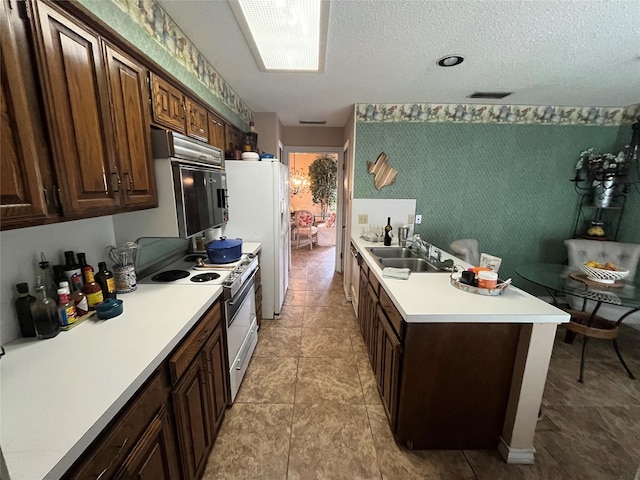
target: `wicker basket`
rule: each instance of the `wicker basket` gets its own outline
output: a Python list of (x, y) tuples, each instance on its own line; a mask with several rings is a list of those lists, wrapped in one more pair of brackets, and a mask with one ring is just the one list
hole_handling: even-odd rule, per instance
[(590, 267), (583, 263), (581, 266), (582, 271), (587, 275), (588, 279), (597, 282), (607, 284), (611, 284), (615, 283), (615, 281), (624, 279), (629, 275), (629, 271), (620, 269), (616, 270), (608, 270)]

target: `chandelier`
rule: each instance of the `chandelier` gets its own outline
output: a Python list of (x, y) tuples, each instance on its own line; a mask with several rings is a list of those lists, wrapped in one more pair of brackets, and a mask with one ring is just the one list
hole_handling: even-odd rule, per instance
[(292, 196), (296, 195), (301, 196), (305, 193), (310, 192), (310, 181), (308, 176), (304, 173), (302, 169), (298, 170), (295, 169), (295, 154), (293, 155), (294, 159), (293, 170), (290, 176), (290, 193)]

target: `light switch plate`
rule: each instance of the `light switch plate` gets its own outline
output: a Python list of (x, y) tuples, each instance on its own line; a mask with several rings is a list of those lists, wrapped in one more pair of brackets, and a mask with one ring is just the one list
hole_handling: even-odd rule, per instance
[(415, 218), (415, 223), (417, 224), (421, 224), (422, 219), (422, 215), (416, 215)]
[(361, 224), (367, 224), (368, 222), (368, 215), (366, 214), (359, 214), (358, 217), (358, 223)]
[(415, 215), (409, 215), (408, 217), (408, 221), (407, 223), (409, 224), (413, 224), (415, 221)]

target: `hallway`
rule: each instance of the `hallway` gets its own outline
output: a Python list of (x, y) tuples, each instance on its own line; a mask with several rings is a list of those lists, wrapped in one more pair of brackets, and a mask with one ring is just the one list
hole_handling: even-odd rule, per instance
[[(592, 342), (585, 385), (575, 382), (581, 344), (578, 340), (572, 345), (561, 344), (558, 334), (544, 400), (545, 418), (538, 423), (536, 465), (507, 465), (495, 450), (469, 451), (410, 451), (395, 444), (377, 390), (374, 378), (351, 304), (345, 300), (341, 274), (334, 273), (333, 260), (336, 247), (292, 248), (292, 267), (289, 286), (281, 318), (277, 320), (263, 320), (257, 347), (235, 403), (227, 413), (204, 474), (205, 480), (224, 479), (304, 480), (308, 479), (471, 480), (565, 479), (578, 480), (632, 479), (640, 461), (640, 385), (625, 376), (608, 343)], [(640, 332), (633, 331), (621, 345), (633, 370), (640, 375)]]

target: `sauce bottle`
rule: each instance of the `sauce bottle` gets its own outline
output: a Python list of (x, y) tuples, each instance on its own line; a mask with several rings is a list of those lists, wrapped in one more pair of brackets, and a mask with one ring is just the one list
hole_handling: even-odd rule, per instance
[(106, 262), (98, 262), (99, 270), (95, 277), (96, 282), (100, 285), (103, 295), (103, 299), (116, 299), (116, 288), (115, 279), (113, 273), (107, 269)]
[[(81, 317), (88, 313), (89, 309), (87, 299), (85, 295), (81, 290), (79, 279), (76, 277), (72, 282), (72, 286), (70, 296), (70, 298), (73, 302), (77, 312), (78, 317)], [(62, 287), (62, 283), (67, 283), (62, 281), (61, 285)]]
[(87, 264), (86, 259), (86, 254), (80, 251), (77, 255), (78, 261), (82, 274), (83, 283), (87, 283), (86, 276), (86, 268), (90, 268), (93, 273), (94, 270), (92, 266)]
[(35, 294), (36, 300), (30, 306), (31, 313), (37, 338), (42, 339), (55, 337), (59, 333), (60, 329), (57, 307), (55, 301), (45, 296), (45, 287), (40, 282), (39, 277), (37, 281), (38, 285), (35, 288)]
[(95, 282), (93, 270), (88, 267), (85, 271), (87, 282), (84, 286), (82, 290), (86, 297), (88, 304), (89, 310), (94, 310), (98, 304), (102, 303), (104, 299), (101, 287), (97, 282)]
[(73, 303), (69, 298), (68, 287), (58, 288), (57, 292), (59, 300), (58, 303), (58, 315), (61, 326), (66, 326), (75, 323), (77, 319), (77, 314), (76, 309)]
[(16, 284), (16, 288), (18, 295), (13, 303), (15, 307), (20, 330), (22, 337), (35, 337), (36, 333), (31, 313), (31, 304), (36, 301), (35, 297), (29, 294), (28, 284), (24, 282)]

